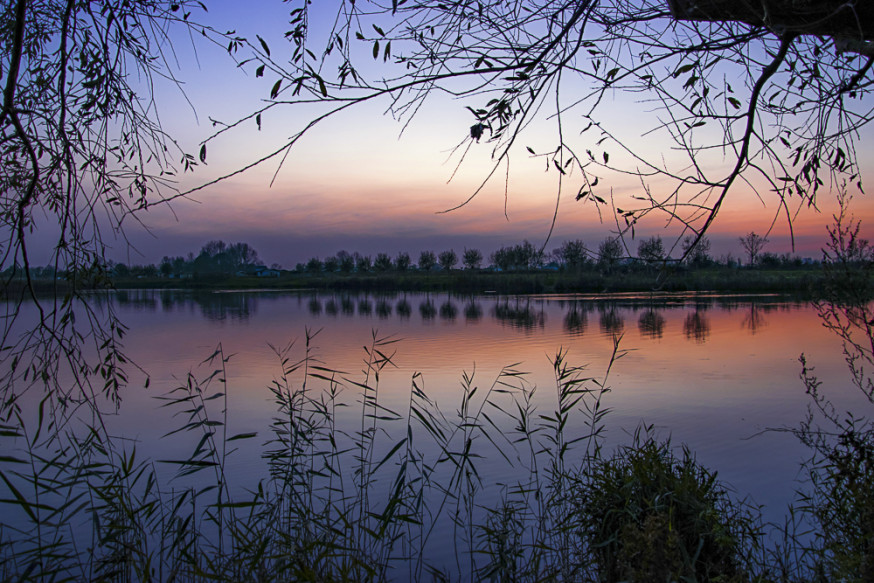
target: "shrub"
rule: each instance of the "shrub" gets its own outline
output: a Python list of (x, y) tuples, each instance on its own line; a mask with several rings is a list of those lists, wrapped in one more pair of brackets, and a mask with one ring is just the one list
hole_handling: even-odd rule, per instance
[(631, 445), (623, 446), (611, 457), (594, 460), (578, 494), (579, 505), (580, 535), (591, 559), (596, 562), (601, 581), (745, 581), (744, 556), (755, 540), (754, 515), (745, 505), (732, 501), (714, 473), (701, 466), (685, 447), (679, 457), (674, 455), (669, 441), (658, 442), (647, 432), (642, 436), (638, 430)]

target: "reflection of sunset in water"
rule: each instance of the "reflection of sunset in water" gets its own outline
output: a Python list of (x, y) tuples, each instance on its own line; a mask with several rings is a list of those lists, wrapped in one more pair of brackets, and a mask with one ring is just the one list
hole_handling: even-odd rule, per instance
[[(280, 373), (280, 359), (269, 346), (283, 347), (296, 338), (290, 360), (302, 358), (306, 331), (311, 331), (313, 355), (325, 366), (340, 371), (335, 377), (361, 381), (364, 352), (376, 329), (379, 336), (401, 340), (384, 348), (395, 363), (380, 374), (380, 399), (387, 407), (405, 408), (413, 374), (421, 371), (426, 392), (446, 411), (453, 412), (459, 401), (462, 372), (473, 373), (475, 386), (488, 387), (507, 364), (524, 371), (544, 415), (554, 407), (554, 373), (549, 358), (566, 348), (571, 364), (587, 364), (589, 375), (601, 379), (610, 359), (614, 336), (621, 336), (620, 349), (627, 351), (615, 364), (609, 382), (608, 446), (619, 443), (641, 422), (654, 424), (658, 431), (690, 446), (702, 462), (719, 470), (721, 476), (738, 489), (775, 508), (773, 516), (780, 516), (794, 489), (798, 463), (806, 452), (786, 433), (770, 433), (747, 439), (767, 428), (793, 426), (803, 418), (808, 399), (800, 382), (798, 357), (803, 351), (833, 395), (847, 385), (839, 343), (821, 326), (810, 306), (764, 297), (757, 300), (694, 296), (633, 297), (531, 296), (460, 296), (441, 294), (192, 293), (131, 291), (117, 294), (114, 301), (131, 330), (126, 339), (127, 350), (152, 377), (149, 391), (129, 387), (119, 422), (127, 433), (158, 449), (167, 427), (152, 397), (172, 388), (220, 343), (229, 359), (230, 419), (235, 431), (264, 431), (275, 412), (267, 387)], [(347, 383), (345, 398), (354, 404), (355, 388)]]

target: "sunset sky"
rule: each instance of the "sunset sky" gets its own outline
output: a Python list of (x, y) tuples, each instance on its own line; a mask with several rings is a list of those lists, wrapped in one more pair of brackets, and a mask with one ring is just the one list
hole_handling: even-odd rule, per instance
[[(555, 147), (555, 124), (545, 119), (529, 128), (512, 157), (505, 200), (503, 166), (489, 185), (468, 205), (449, 213), (440, 213), (467, 199), (491, 169), (489, 143), (473, 143), (464, 162), (453, 178), (459, 155), (456, 146), (465, 148), (472, 119), (463, 102), (435, 94), (407, 127), (385, 114), (389, 102), (374, 102), (351, 109), (326, 121), (296, 145), (280, 168), (278, 159), (165, 206), (157, 206), (138, 216), (147, 229), (128, 221), (126, 234), (132, 246), (107, 234), (110, 258), (130, 263), (156, 263), (165, 255), (196, 253), (207, 240), (246, 241), (258, 250), (263, 261), (291, 268), (313, 256), (324, 258), (341, 249), (366, 253), (409, 251), (415, 260), (421, 250), (480, 248), (486, 257), (497, 248), (527, 239), (541, 246), (549, 232), (558, 193), (557, 172), (545, 172), (545, 160), (527, 155), (525, 145), (540, 153)], [(176, 39), (178, 74), (191, 105), (169, 84), (158, 88), (158, 105), (164, 127), (190, 152), (197, 153), (200, 141), (214, 131), (210, 119), (232, 122), (262, 105), (276, 79), (268, 74), (256, 80), (251, 67), (237, 68), (223, 49), (198, 43), (196, 57), (187, 38)], [(278, 147), (319, 110), (294, 107), (265, 112), (259, 132), (253, 120), (209, 145), (206, 167), (186, 176), (180, 187), (189, 188), (237, 168)], [(775, 198), (760, 200), (739, 182), (709, 234), (714, 256), (742, 254), (737, 237), (749, 231), (767, 233), (779, 210)], [(267, 39), (275, 55), (289, 49), (282, 39), (289, 4), (261, 0), (253, 3), (211, 2), (203, 19), (253, 39), (256, 33)], [(579, 183), (571, 175), (562, 192), (556, 224), (547, 252), (567, 239), (582, 239), (593, 247), (617, 229), (611, 209), (603, 206), (601, 217), (592, 205), (574, 202)], [(655, 153), (668, 146), (656, 136), (641, 136), (652, 125), (651, 106), (629, 95), (616, 94), (614, 103), (603, 109), (603, 123), (638, 148)], [(805, 208), (793, 219), (796, 255), (818, 257), (835, 207), (834, 195), (825, 190), (818, 197), (820, 212)], [(601, 194), (612, 192), (619, 200), (641, 190), (640, 182), (630, 177), (604, 176)], [(786, 215), (776, 218), (767, 252), (791, 252)], [(858, 145), (864, 180), (872, 180), (874, 133), (865, 130)], [(637, 231), (638, 237), (661, 233), (667, 240), (678, 232), (653, 214)], [(874, 203), (859, 193), (852, 208), (871, 234)], [(579, 151), (584, 151), (599, 135), (579, 136)], [(629, 241), (629, 247), (636, 251), (637, 241)], [(621, 156), (615, 146), (610, 155)]]

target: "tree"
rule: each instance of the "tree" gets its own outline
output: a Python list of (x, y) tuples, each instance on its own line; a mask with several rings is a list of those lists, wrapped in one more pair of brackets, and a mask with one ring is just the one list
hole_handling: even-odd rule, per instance
[(471, 270), (479, 269), (480, 266), (483, 259), (482, 253), (477, 249), (472, 248), (470, 249), (465, 248), (463, 255), (462, 261), (466, 269)]
[(336, 255), (330, 256), (325, 259), (323, 265), (324, 271), (327, 273), (335, 273), (339, 268), (340, 264), (338, 259)]
[(543, 253), (526, 240), (522, 243), (509, 247), (502, 247), (493, 253), (491, 258), (493, 263), (502, 270), (524, 270), (535, 269), (541, 266), (543, 261)]
[(366, 273), (370, 271), (372, 266), (372, 261), (370, 255), (362, 255), (357, 252), (354, 253), (355, 267), (356, 271), (360, 273)]
[(168, 256), (164, 256), (161, 261), (159, 271), (162, 277), (169, 277), (173, 272), (173, 266), (172, 259)]
[(622, 245), (618, 238), (606, 238), (599, 244), (598, 253), (598, 264), (601, 269), (610, 272), (618, 265), (623, 256), (623, 250)]
[(338, 262), (339, 268), (342, 273), (350, 273), (354, 270), (355, 264), (355, 260), (353, 255), (344, 250), (340, 250), (336, 255)]
[(502, 247), (492, 253), (491, 258), (492, 263), (499, 269), (502, 271), (509, 271), (513, 266), (513, 262), (514, 260), (512, 250), (511, 248)]
[(395, 266), (398, 271), (403, 272), (408, 270), (411, 263), (411, 259), (409, 253), (405, 252), (399, 252), (395, 260)]
[(256, 251), (246, 243), (239, 243), (228, 244), (220, 240), (212, 240), (204, 245), (195, 261), (195, 269), (201, 273), (217, 273), (226, 274), (235, 272), (248, 266), (257, 264), (260, 260)]
[(588, 258), (588, 250), (582, 241), (578, 239), (577, 240), (565, 241), (555, 252), (561, 263), (567, 268), (571, 270), (577, 270), (584, 266)]
[(748, 258), (748, 265), (755, 265), (757, 262), (758, 256), (768, 242), (767, 238), (758, 235), (752, 231), (745, 236), (738, 238)]
[(311, 273), (320, 273), (323, 268), (323, 264), (321, 260), (317, 257), (311, 257), (307, 262), (305, 266), (306, 272)]
[(230, 270), (234, 270), (248, 266), (260, 264), (260, 259), (256, 250), (247, 243), (242, 242), (238, 242), (228, 246), (226, 252), (227, 260)]
[(424, 271), (430, 271), (437, 263), (437, 259), (435, 255), (432, 251), (422, 251), (419, 257), (418, 264), (419, 270)]
[(392, 265), (392, 261), (390, 256), (385, 253), (378, 253), (374, 261), (373, 266), (375, 271), (380, 272), (385, 272), (391, 269)]
[(682, 245), (683, 251), (683, 255), (688, 263), (697, 266), (703, 266), (708, 264), (711, 260), (709, 254), (711, 245), (708, 237), (702, 237), (696, 240), (696, 236), (688, 235), (683, 239)]
[(449, 271), (457, 264), (458, 260), (457, 254), (452, 250), (447, 250), (440, 253), (438, 257), (438, 261), (440, 265), (445, 271)]
[(664, 261), (666, 255), (661, 237), (659, 236), (653, 236), (646, 239), (642, 239), (638, 245), (638, 257), (647, 264), (653, 264)]

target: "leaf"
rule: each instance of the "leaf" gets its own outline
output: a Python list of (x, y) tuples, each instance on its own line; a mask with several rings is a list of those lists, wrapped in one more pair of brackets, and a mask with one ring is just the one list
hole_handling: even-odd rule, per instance
[(282, 79), (279, 79), (274, 85), (272, 89), (271, 90), (270, 97), (271, 99), (275, 99), (278, 95), (282, 81)]
[(256, 116), (255, 120), (259, 131), (261, 130), (261, 115), (259, 112)]
[(730, 104), (736, 109), (740, 109), (741, 105), (739, 100), (733, 97), (728, 97), (727, 99)]
[(607, 73), (606, 78), (608, 80), (614, 78), (619, 71), (618, 67), (612, 69)]
[(694, 68), (697, 63), (691, 63), (684, 65), (680, 66), (673, 74), (673, 78), (676, 78), (684, 73), (690, 71)]
[(536, 155), (535, 151), (530, 147), (526, 147), (527, 151), (533, 155)]
[(374, 24), (372, 25), (374, 29), (381, 37), (385, 37), (385, 34), (383, 30), (378, 26)]
[(256, 36), (260, 43), (265, 53), (269, 58), (270, 56), (270, 50), (266, 42), (258, 35), (256, 35)]
[(606, 152), (604, 152), (603, 155), (604, 164), (607, 164), (609, 161), (609, 154)]
[(356, 32), (356, 38), (359, 40), (365, 40), (365, 39), (364, 35), (360, 32)]
[(379, 41), (374, 41), (373, 50), (373, 58), (377, 60), (379, 53)]
[(321, 94), (325, 97), (329, 96), (328, 95), (327, 89), (323, 79), (320, 76), (316, 75), (315, 77), (318, 83)]
[(201, 147), (199, 154), (199, 158), (201, 162), (205, 164), (206, 162), (206, 144), (204, 143)]
[(265, 64), (261, 64), (256, 70), (255, 76), (258, 78), (263, 76), (265, 68)]

